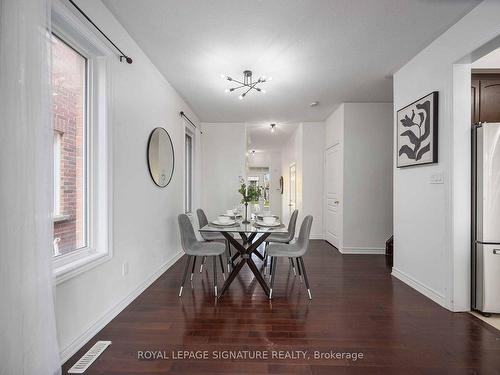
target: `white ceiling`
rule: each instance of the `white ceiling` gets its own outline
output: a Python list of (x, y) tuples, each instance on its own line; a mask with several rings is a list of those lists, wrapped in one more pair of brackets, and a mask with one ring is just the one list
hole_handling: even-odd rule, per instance
[(266, 123), (261, 124), (255, 124), (247, 125), (247, 150), (266, 151), (281, 150), (288, 139), (297, 128), (298, 124), (295, 123), (289, 124), (278, 123), (273, 134), (270, 129), (270, 124)]
[[(392, 73), (478, 4), (479, 0), (239, 0), (103, 0), (106, 4), (163, 74), (204, 122), (268, 122), (321, 121), (329, 115), (337, 104), (343, 102), (392, 101)], [(219, 77), (221, 72), (238, 78), (244, 69), (252, 69), (256, 75), (266, 74), (273, 77), (273, 81), (266, 84), (267, 94), (253, 93), (240, 102), (236, 96), (223, 93), (228, 83)], [(319, 107), (309, 108), (309, 102), (320, 101)]]
[(500, 69), (500, 48), (493, 51), (476, 61), (472, 64), (472, 68), (477, 69)]

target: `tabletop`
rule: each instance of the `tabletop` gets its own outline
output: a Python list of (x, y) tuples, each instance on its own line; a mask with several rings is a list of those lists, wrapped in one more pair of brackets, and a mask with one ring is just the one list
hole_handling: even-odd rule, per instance
[(199, 231), (204, 232), (224, 232), (247, 233), (287, 233), (287, 228), (282, 224), (277, 227), (266, 227), (257, 225), (252, 221), (248, 224), (243, 224), (240, 220), (231, 226), (223, 226), (212, 224), (210, 223), (199, 229)]

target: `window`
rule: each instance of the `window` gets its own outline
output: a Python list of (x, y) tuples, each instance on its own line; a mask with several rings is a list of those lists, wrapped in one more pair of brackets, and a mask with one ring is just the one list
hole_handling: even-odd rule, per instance
[(107, 73), (110, 62), (115, 56), (105, 43), (84, 23), (73, 13), (73, 9), (63, 2), (55, 1), (52, 5), (52, 106), (54, 137), (53, 157), (54, 195), (54, 245), (53, 254), (56, 283), (60, 283), (112, 258), (112, 198), (109, 178), (112, 174), (111, 168), (108, 111), (108, 84)]
[(54, 140), (54, 241), (57, 245), (56, 257), (88, 246), (88, 197), (87, 148), (88, 120), (86, 104), (88, 93), (87, 70), (87, 59), (59, 37), (53, 34), (52, 39), (52, 110), (53, 126), (55, 134)]
[(185, 168), (184, 172), (185, 178), (185, 213), (192, 213), (193, 191), (193, 134), (190, 130), (186, 129), (185, 138)]

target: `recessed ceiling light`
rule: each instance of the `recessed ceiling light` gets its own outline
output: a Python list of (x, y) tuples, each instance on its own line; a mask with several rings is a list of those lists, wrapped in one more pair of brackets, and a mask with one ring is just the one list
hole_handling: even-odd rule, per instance
[(315, 107), (319, 105), (319, 102), (317, 101), (313, 101), (315, 102), (312, 102), (308, 105), (311, 107)]
[(273, 133), (274, 133), (276, 129), (276, 125), (277, 124), (274, 123), (270, 124), (272, 134)]

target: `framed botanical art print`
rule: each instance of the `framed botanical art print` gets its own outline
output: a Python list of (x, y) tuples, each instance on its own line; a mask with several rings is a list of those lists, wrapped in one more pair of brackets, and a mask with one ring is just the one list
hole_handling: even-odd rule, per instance
[(397, 168), (433, 163), (437, 163), (438, 159), (438, 92), (435, 91), (397, 111)]

